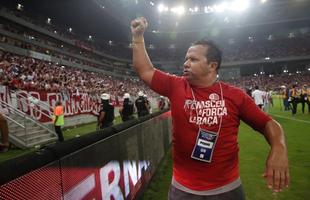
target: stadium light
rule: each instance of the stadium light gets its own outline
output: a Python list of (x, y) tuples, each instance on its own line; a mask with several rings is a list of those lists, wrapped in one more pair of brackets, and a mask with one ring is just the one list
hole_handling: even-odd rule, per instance
[(310, 67), (309, 66), (308, 71), (310, 71)]
[(92, 38), (91, 34), (90, 36), (89, 34), (88, 39), (91, 40)]
[(165, 12), (166, 12), (170, 9), (168, 7), (162, 4), (159, 4), (157, 8), (158, 8), (158, 10), (160, 13)]
[(68, 30), (70, 32), (72, 32), (72, 28), (70, 26)]
[(270, 60), (270, 57), (265, 57), (265, 60)]
[(181, 6), (174, 7), (170, 9), (171, 12), (178, 15), (183, 15), (185, 13), (185, 9), (184, 6), (180, 5)]
[(249, 1), (247, 0), (236, 0), (232, 2), (230, 6), (230, 8), (232, 11), (241, 12), (245, 10), (249, 7)]
[(214, 8), (213, 10), (213, 7), (209, 6), (205, 6), (204, 9), (205, 14), (206, 13), (210, 13), (213, 12)]
[(215, 12), (221, 13), (225, 11), (229, 8), (229, 5), (225, 2), (222, 3), (217, 5), (214, 5), (214, 8)]
[(153, 6), (154, 6), (154, 4), (151, 0), (150, 2), (150, 5)]

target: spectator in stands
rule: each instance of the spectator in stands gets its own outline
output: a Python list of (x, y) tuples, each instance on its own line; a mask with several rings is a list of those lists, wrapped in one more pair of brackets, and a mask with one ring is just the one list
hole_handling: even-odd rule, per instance
[(123, 122), (127, 121), (131, 119), (134, 119), (133, 112), (134, 114), (134, 103), (132, 101), (129, 93), (125, 93), (123, 99), (123, 106), (119, 111), (121, 117)]
[(135, 105), (137, 109), (138, 117), (142, 117), (148, 115), (149, 113), (149, 105), (144, 97), (144, 93), (141, 91), (139, 91), (138, 96), (138, 97), (135, 102)]
[(8, 124), (6, 119), (0, 111), (0, 123), (1, 139), (0, 148), (0, 152), (4, 152), (8, 151), (9, 147), (9, 135)]
[(64, 114), (63, 107), (61, 101), (57, 101), (55, 105), (54, 112), (53, 121), (55, 129), (55, 131), (58, 137), (58, 141), (61, 142), (65, 141), (64, 140), (63, 134), (61, 128), (64, 124)]
[(163, 72), (153, 67), (146, 51), (143, 35), (148, 23), (144, 17), (135, 19), (131, 23), (133, 54), (133, 65), (141, 79), (151, 87), (156, 92), (169, 98), (172, 104), (171, 109), (173, 125), (173, 176), (169, 194), (169, 200), (182, 199), (221, 199), (240, 200), (245, 199), (238, 171), (238, 153), (239, 149), (237, 140), (238, 128), (241, 119), (263, 134), (271, 147), (267, 158), (264, 176), (268, 185), (274, 192), (278, 192), (289, 184), (288, 157), (282, 126), (258, 108), (250, 97), (239, 89), (217, 80), (217, 75), (221, 62), (221, 51), (212, 42), (204, 41), (195, 42), (187, 51), (183, 68), (183, 77), (174, 76)]
[(112, 126), (113, 126), (114, 117), (114, 107), (110, 102), (110, 95), (107, 93), (103, 93), (101, 96), (102, 104), (102, 108), (99, 114), (98, 123), (99, 128), (101, 129), (106, 128)]

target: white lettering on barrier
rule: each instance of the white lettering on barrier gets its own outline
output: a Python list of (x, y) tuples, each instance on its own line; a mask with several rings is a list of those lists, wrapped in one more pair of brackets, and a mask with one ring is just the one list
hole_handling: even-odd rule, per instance
[[(99, 170), (100, 181), (101, 197), (104, 200), (110, 200), (112, 196), (114, 200), (123, 200), (127, 198), (130, 193), (130, 190), (135, 187), (145, 171), (149, 168), (151, 162), (143, 160), (138, 162), (125, 160), (123, 163), (123, 168), (121, 169), (119, 161), (111, 161)], [(95, 177), (95, 176), (98, 173), (92, 174), (74, 186), (68, 191), (64, 195), (64, 200), (72, 200), (70, 199), (78, 200), (82, 199), (93, 190), (95, 189)], [(130, 181), (131, 179), (132, 187), (130, 187)], [(122, 190), (122, 185), (124, 187)]]
[(137, 162), (125, 161), (124, 162), (124, 170), (123, 168), (124, 174), (124, 178), (125, 194), (126, 198), (129, 194), (130, 192), (130, 183), (129, 176), (131, 180), (133, 185), (136, 185), (138, 180), (137, 170), (136, 163)]
[(86, 178), (80, 182), (80, 183), (75, 186), (68, 192), (64, 195), (64, 200), (77, 200), (82, 199), (90, 192), (95, 188), (95, 176), (96, 175), (92, 174)]
[[(120, 166), (118, 162), (116, 161), (112, 161), (107, 164), (107, 165), (100, 169), (100, 177), (101, 185), (102, 199), (105, 200), (110, 200), (112, 196), (114, 200), (122, 200), (124, 199), (122, 193), (122, 192), (118, 184), (119, 184), (120, 176)], [(113, 173), (113, 175), (111, 175), (113, 179), (111, 180), (109, 180), (110, 173)]]

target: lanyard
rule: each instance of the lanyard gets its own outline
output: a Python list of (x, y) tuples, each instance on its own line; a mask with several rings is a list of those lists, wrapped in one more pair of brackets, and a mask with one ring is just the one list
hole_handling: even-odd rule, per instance
[[(222, 117), (224, 116), (220, 115), (220, 121), (217, 133), (218, 136), (219, 134), (221, 129), (222, 123)], [(219, 81), (220, 91), (221, 97), (221, 101), (224, 101), (223, 94), (222, 86), (220, 82)], [(191, 89), (192, 95), (195, 103), (196, 102), (197, 102), (193, 91), (191, 87)], [(198, 119), (198, 115), (197, 106), (195, 106), (196, 114), (196, 120)], [(199, 123), (198, 126), (200, 130), (201, 128), (200, 124)], [(223, 104), (222, 105), (223, 107)]]

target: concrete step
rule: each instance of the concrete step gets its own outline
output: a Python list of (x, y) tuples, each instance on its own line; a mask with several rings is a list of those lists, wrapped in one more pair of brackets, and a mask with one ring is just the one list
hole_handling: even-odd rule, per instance
[(51, 133), (46, 130), (35, 130), (37, 131), (30, 132), (26, 132), (26, 134), (23, 132), (13, 134), (17, 137), (22, 138), (27, 138), (37, 135), (50, 135)]
[(57, 137), (53, 135), (48, 135), (50, 136), (44, 136), (28, 139), (27, 138), (26, 144), (31, 144), (35, 143), (37, 144), (41, 144), (45, 142), (50, 140), (52, 138), (56, 140), (57, 140)]
[(57, 141), (57, 137), (55, 136), (56, 137), (43, 138), (45, 139), (34, 141), (30, 141), (27, 145), (27, 147), (33, 147), (37, 145), (42, 145), (53, 142), (53, 141)]
[[(19, 126), (12, 126), (10, 127), (9, 128), (9, 132), (12, 133), (23, 132), (24, 130), (25, 129)], [(29, 127), (26, 128), (27, 132), (33, 132), (39, 130), (46, 130), (41, 127), (36, 125), (33, 126)]]

